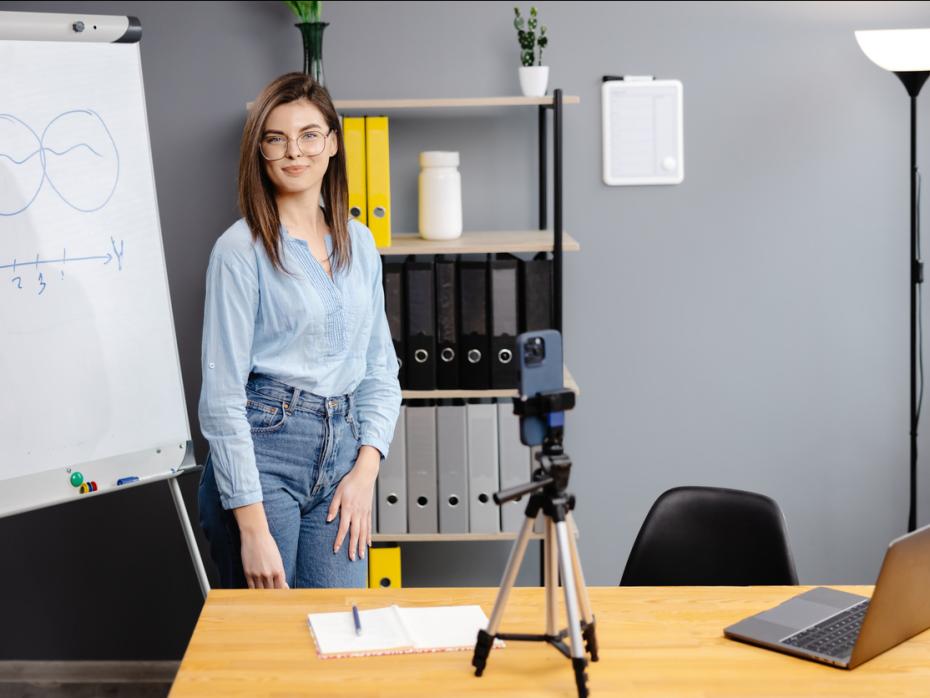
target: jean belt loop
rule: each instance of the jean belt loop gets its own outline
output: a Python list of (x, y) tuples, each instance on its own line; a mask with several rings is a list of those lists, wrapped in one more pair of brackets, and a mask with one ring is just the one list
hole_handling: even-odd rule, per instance
[(351, 393), (347, 395), (346, 408), (348, 415), (354, 415), (354, 395)]
[(301, 390), (295, 387), (292, 394), (290, 402), (290, 409), (292, 414), (296, 409), (300, 395)]

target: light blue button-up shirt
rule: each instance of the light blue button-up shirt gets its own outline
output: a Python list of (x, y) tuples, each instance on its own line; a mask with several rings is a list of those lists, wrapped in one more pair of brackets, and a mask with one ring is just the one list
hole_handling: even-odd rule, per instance
[[(247, 223), (241, 217), (217, 239), (208, 262), (202, 349), (202, 388), (198, 408), (201, 430), (209, 445), (222, 507), (229, 509), (263, 501), (246, 407), (245, 385), (251, 372), (264, 374), (323, 397), (355, 393), (362, 443), (373, 446), (386, 457), (401, 404), (398, 365), (385, 312), (380, 255), (368, 227), (353, 219), (348, 223), (353, 258), (348, 269), (334, 270), (332, 280), (302, 240), (289, 235), (283, 224), (279, 230), (283, 243), (282, 262), (293, 277), (274, 268), (260, 241), (253, 242)], [(325, 236), (327, 251), (333, 252), (332, 237)]]

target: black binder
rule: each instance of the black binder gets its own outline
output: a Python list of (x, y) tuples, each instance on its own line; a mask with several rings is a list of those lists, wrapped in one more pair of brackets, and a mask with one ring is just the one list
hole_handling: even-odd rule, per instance
[(488, 269), (486, 261), (459, 261), (459, 301), (461, 330), (459, 346), (461, 358), (460, 365), (461, 388), (473, 390), (485, 390), (490, 388), (490, 372), (488, 324), (488, 290), (487, 273)]
[(500, 257), (490, 262), (490, 288), (491, 310), (490, 316), (491, 340), (491, 351), (490, 360), (492, 389), (508, 389), (517, 387), (516, 337), (518, 333), (519, 312), (518, 293), (518, 259), (512, 258)]
[(402, 387), (406, 387), (405, 362), (405, 344), (404, 311), (403, 274), (404, 266), (402, 262), (384, 262), (383, 267), (383, 279), (386, 314), (399, 368), (398, 379)]
[(533, 260), (521, 260), (520, 264), (521, 308), (521, 332), (537, 331), (547, 329), (553, 329), (553, 287), (552, 260), (547, 257), (546, 253), (541, 252)]
[(434, 297), (434, 266), (432, 261), (415, 261), (411, 255), (405, 263), (405, 280), (407, 319), (406, 349), (407, 355), (406, 368), (407, 390), (431, 390), (436, 388), (435, 324)]
[(439, 258), (436, 262), (435, 269), (436, 291), (436, 330), (438, 358), (437, 363), (437, 388), (442, 389), (456, 389), (460, 387), (458, 345), (459, 341), (456, 266), (455, 261)]

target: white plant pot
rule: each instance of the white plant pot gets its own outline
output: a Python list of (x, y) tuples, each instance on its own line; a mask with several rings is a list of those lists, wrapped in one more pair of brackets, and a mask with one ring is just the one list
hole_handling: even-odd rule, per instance
[(524, 96), (531, 97), (540, 97), (545, 96), (548, 79), (549, 66), (533, 66), (527, 67), (521, 66), (519, 69), (519, 78), (522, 92)]

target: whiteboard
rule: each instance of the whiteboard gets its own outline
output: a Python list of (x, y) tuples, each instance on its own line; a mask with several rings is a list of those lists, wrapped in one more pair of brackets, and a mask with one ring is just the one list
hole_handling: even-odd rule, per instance
[(603, 181), (609, 185), (639, 185), (678, 184), (684, 179), (682, 83), (677, 80), (658, 80), (629, 76), (621, 80), (605, 80), (602, 85)]
[[(0, 328), (0, 367), (3, 379), (0, 403), (0, 515), (107, 492), (117, 487), (118, 479), (131, 476), (146, 480), (166, 477), (192, 462), (189, 427), (174, 328), (156, 198), (138, 43), (114, 44), (41, 41), (0, 41)], [(96, 493), (82, 494), (70, 481), (73, 470), (97, 484)]]

